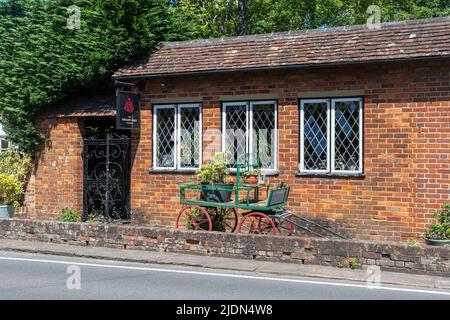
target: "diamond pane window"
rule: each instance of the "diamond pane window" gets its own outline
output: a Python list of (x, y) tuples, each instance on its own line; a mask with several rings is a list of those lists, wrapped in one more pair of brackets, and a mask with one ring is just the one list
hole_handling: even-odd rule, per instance
[(247, 104), (231, 104), (226, 106), (225, 127), (225, 153), (230, 167), (234, 166), (237, 160), (239, 155), (246, 153), (247, 147)]
[(303, 130), (302, 134), (303, 142), (303, 171), (322, 171), (327, 170), (328, 166), (328, 101), (312, 101), (310, 102), (306, 102), (302, 105), (303, 121)]
[(362, 173), (362, 116), (363, 104), (361, 98), (343, 98), (341, 99), (314, 99), (301, 101), (301, 126), (300, 143), (301, 147), (300, 154), (300, 171), (307, 173)]
[(177, 105), (154, 105), (154, 130), (153, 157), (154, 169), (192, 169), (199, 168), (201, 161), (201, 109), (200, 104), (181, 104)]
[(272, 102), (271, 104), (253, 104), (253, 120), (252, 143), (252, 153), (257, 154), (261, 163), (261, 168), (270, 169), (274, 168), (275, 160), (275, 151), (276, 146), (275, 144), (276, 130), (275, 115), (275, 106)]
[(226, 153), (230, 168), (234, 168), (238, 157), (242, 160), (242, 156), (246, 153), (251, 153), (258, 156), (263, 170), (276, 170), (277, 166), (277, 105), (275, 101), (247, 101), (249, 102), (224, 103), (223, 108), (223, 132), (225, 132), (223, 139), (223, 151)]
[(361, 132), (360, 123), (361, 125), (360, 100), (349, 100), (337, 100), (333, 101), (334, 117), (334, 171), (360, 171), (360, 158)]
[(174, 168), (175, 166), (175, 108), (171, 107), (162, 107), (156, 109), (156, 138), (155, 142), (156, 150), (156, 167), (161, 168)]
[(195, 168), (199, 167), (200, 151), (200, 109), (197, 107), (181, 107), (180, 110), (180, 167), (185, 168)]

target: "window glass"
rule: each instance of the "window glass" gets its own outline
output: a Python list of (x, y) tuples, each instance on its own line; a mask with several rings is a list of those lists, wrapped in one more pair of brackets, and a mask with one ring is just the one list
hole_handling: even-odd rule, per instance
[(303, 104), (304, 112), (303, 134), (304, 144), (304, 170), (311, 171), (320, 171), (327, 170), (328, 153), (327, 148), (329, 142), (327, 138), (328, 122), (328, 106), (327, 102), (313, 102)]
[(185, 168), (195, 168), (199, 167), (200, 151), (200, 108), (196, 107), (181, 107), (180, 110), (180, 167)]
[(156, 166), (160, 168), (173, 168), (175, 165), (175, 108), (158, 108), (156, 115)]
[(360, 145), (360, 110), (359, 101), (352, 100), (354, 101), (337, 101), (334, 103), (335, 115), (335, 124), (334, 161), (334, 169), (337, 171), (359, 171)]
[(333, 172), (340, 173), (362, 173), (362, 109), (363, 111), (362, 99), (358, 98), (342, 98), (340, 99), (324, 99), (302, 100), (301, 105), (300, 143), (301, 147), (300, 154), (300, 171), (303, 172), (329, 173)]
[(225, 153), (230, 167), (234, 167), (238, 159), (239, 155), (244, 155), (247, 151), (247, 104), (242, 104), (240, 105), (231, 105), (226, 107), (225, 135)]
[(253, 121), (252, 153), (258, 155), (259, 160), (262, 168), (271, 169), (275, 167), (275, 151), (276, 147), (275, 142), (276, 132), (275, 105), (271, 103), (269, 104), (254, 104), (253, 107), (253, 116), (252, 114)]

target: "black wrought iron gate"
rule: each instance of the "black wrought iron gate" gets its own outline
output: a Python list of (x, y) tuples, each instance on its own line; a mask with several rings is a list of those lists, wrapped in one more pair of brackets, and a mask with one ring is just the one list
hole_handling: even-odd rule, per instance
[(84, 201), (83, 220), (87, 219), (89, 215), (101, 215), (108, 219), (119, 220), (130, 220), (130, 137), (126, 134), (108, 132), (101, 135), (96, 135), (86, 136), (84, 140)]

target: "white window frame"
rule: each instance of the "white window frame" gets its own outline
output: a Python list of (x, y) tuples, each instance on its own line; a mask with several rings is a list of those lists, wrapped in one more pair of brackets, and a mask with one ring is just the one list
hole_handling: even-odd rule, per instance
[[(202, 152), (203, 154), (202, 145), (203, 138), (202, 133), (203, 133), (202, 124), (202, 107), (201, 103), (182, 103), (178, 104), (167, 104), (153, 105), (153, 142), (152, 144), (153, 162), (152, 166), (153, 170), (162, 171), (188, 171), (197, 170), (201, 167), (202, 161)], [(199, 167), (181, 167), (181, 151), (180, 153), (181, 145), (181, 111), (184, 108), (198, 108), (199, 110), (199, 155)], [(175, 138), (174, 145), (174, 167), (160, 167), (156, 166), (157, 162), (157, 114), (159, 109), (174, 109), (174, 133)]]
[[(364, 103), (362, 97), (351, 97), (347, 98), (334, 98), (312, 99), (300, 99), (300, 148), (299, 152), (300, 156), (300, 173), (311, 174), (321, 174), (325, 175), (329, 174), (344, 175), (358, 175), (363, 173), (363, 157), (364, 153), (363, 146), (363, 133)], [(349, 101), (358, 101), (359, 105), (359, 169), (354, 171), (350, 170), (335, 170), (335, 142), (336, 140), (335, 135), (336, 103), (341, 102), (347, 102)], [(305, 157), (304, 148), (305, 144), (304, 137), (304, 122), (305, 120), (304, 105), (311, 103), (327, 103), (327, 170), (306, 170), (304, 166), (305, 162)]]
[[(323, 174), (329, 173), (331, 164), (330, 161), (330, 129), (329, 131), (330, 125), (331, 111), (329, 99), (307, 99), (301, 100), (300, 121), (300, 172), (304, 173)], [(326, 103), (327, 107), (327, 170), (305, 170), (305, 159), (304, 148), (305, 144), (304, 137), (304, 128), (305, 112), (304, 108), (305, 104), (310, 104), (313, 103)]]
[[(273, 104), (274, 106), (275, 123), (274, 148), (274, 168), (268, 169), (262, 169), (261, 172), (265, 174), (273, 174), (278, 172), (278, 100), (253, 100), (251, 101), (225, 102), (222, 103), (222, 152), (226, 152), (226, 125), (227, 107), (240, 106), (246, 105), (246, 152), (251, 153), (253, 149), (253, 106), (257, 105), (268, 104)], [(237, 170), (234, 168), (230, 168), (230, 171), (234, 172)]]

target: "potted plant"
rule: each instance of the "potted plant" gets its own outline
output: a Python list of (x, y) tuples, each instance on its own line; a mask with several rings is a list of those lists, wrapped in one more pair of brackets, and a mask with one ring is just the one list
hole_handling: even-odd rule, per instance
[(23, 190), (21, 184), (14, 176), (0, 173), (0, 218), (9, 218), (13, 217), (14, 213), (14, 209), (20, 205), (19, 202), (20, 198), (23, 194)]
[(248, 171), (243, 174), (244, 180), (244, 181), (246, 184), (255, 185), (258, 183), (259, 177), (261, 175), (261, 171), (258, 169), (253, 169), (249, 171)]
[(431, 225), (424, 233), (425, 242), (430, 245), (450, 245), (450, 203), (446, 203), (436, 214), (437, 223)]
[(231, 194), (233, 189), (233, 185), (229, 176), (229, 171), (226, 159), (224, 153), (218, 153), (210, 163), (202, 165), (202, 166), (197, 173), (197, 176), (201, 183), (202, 187), (200, 196), (201, 200), (213, 202), (229, 202), (231, 198)]

